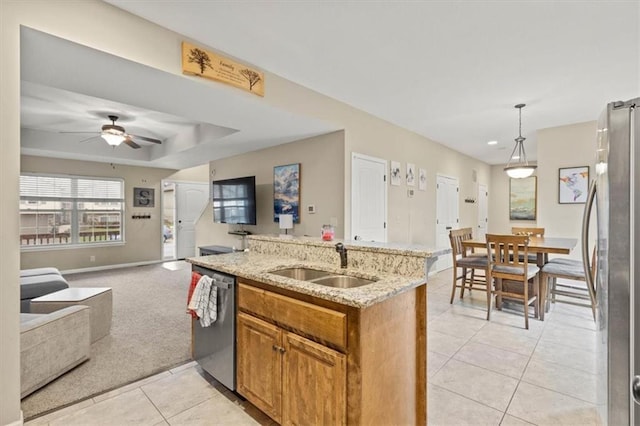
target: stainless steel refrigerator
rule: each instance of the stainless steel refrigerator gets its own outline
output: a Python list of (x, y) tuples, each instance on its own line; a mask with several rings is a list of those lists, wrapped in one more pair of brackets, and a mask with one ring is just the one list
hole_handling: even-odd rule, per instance
[[(597, 339), (596, 349), (598, 384), (598, 410), (603, 424), (616, 426), (640, 424), (640, 355), (635, 347), (640, 344), (640, 288), (636, 287), (636, 273), (640, 274), (638, 251), (640, 247), (640, 132), (640, 97), (626, 102), (611, 102), (602, 113), (598, 123), (597, 146), (595, 171), (597, 176), (589, 194), (583, 226), (583, 245), (588, 245), (588, 233), (591, 208), (594, 198), (597, 212), (597, 273), (595, 278)], [(583, 259), (587, 270), (590, 262), (588, 250), (583, 246)]]

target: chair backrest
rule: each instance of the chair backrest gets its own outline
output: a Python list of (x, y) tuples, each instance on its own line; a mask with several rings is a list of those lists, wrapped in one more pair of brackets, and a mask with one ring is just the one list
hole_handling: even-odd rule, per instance
[[(502, 277), (510, 279), (520, 279), (524, 276), (528, 266), (528, 252), (529, 236), (525, 235), (510, 235), (486, 234), (487, 253), (490, 253), (489, 260), (491, 267), (490, 269), (496, 266), (508, 267), (508, 273), (499, 273)], [(491, 275), (497, 275), (496, 273)]]
[(459, 256), (465, 257), (467, 250), (463, 247), (462, 243), (463, 241), (472, 239), (472, 228), (460, 228), (462, 229), (450, 230), (449, 237), (452, 250), (454, 265)]
[(525, 235), (530, 236), (543, 237), (545, 232), (545, 228), (529, 227), (512, 227), (512, 234), (517, 235)]

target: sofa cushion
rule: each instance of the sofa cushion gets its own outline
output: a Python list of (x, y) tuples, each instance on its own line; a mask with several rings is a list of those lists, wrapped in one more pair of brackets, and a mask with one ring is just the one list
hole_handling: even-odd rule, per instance
[(21, 300), (27, 299), (31, 299), (63, 289), (68, 288), (69, 286), (66, 280), (61, 275), (53, 274), (44, 274), (46, 275), (29, 276), (20, 278)]
[(25, 269), (20, 271), (20, 277), (27, 277), (32, 276), (52, 274), (61, 275), (60, 271), (57, 268), (53, 267), (45, 267), (41, 268)]

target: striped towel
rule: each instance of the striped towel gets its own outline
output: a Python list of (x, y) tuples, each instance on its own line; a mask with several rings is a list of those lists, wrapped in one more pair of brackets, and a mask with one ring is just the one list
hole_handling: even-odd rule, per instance
[(213, 278), (203, 275), (198, 282), (195, 289), (188, 306), (189, 309), (194, 311), (199, 318), (202, 327), (208, 327), (217, 320), (217, 287), (213, 283)]

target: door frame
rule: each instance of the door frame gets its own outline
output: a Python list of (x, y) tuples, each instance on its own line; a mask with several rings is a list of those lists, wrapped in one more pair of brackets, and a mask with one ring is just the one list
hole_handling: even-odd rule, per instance
[(388, 241), (388, 222), (388, 181), (387, 177), (388, 165), (388, 160), (364, 154), (353, 152), (351, 154), (351, 202), (350, 209), (351, 213), (350, 222), (350, 239), (352, 239), (355, 234), (354, 223), (355, 188), (354, 169), (354, 163), (357, 158), (385, 165), (384, 166), (384, 174), (385, 178), (383, 186), (384, 206), (384, 242)]
[[(441, 177), (454, 180), (457, 184), (457, 200), (456, 204), (457, 216), (456, 218), (458, 227), (460, 224), (460, 204), (459, 195), (460, 181), (459, 177), (437, 172), (436, 175), (436, 212), (435, 216), (436, 220), (435, 227), (435, 245), (437, 248), (438, 236), (438, 199), (437, 195), (438, 187), (438, 179)], [(439, 257), (433, 268), (433, 272), (436, 273), (446, 269), (441, 267), (442, 263)]]
[[(481, 220), (480, 215), (481, 211), (480, 210), (480, 201), (479, 201), (481, 197), (482, 196), (486, 197), (485, 209), (486, 209), (485, 233), (489, 232), (488, 231), (488, 214), (489, 210), (488, 201), (488, 185), (484, 183), (479, 183), (478, 186), (478, 192), (477, 196), (478, 202), (478, 213), (477, 218), (478, 222), (477, 224), (479, 229)], [(481, 195), (481, 187), (485, 187), (485, 194)], [(478, 237), (478, 235), (474, 235), (474, 239)]]
[[(165, 183), (174, 183), (174, 213), (173, 211), (174, 224), (173, 233), (174, 255), (172, 259), (164, 259), (164, 244), (161, 244), (161, 259), (166, 261), (177, 260), (177, 250), (178, 230), (176, 226), (177, 214), (178, 207), (177, 206), (177, 188), (179, 184), (195, 184), (208, 185), (209, 200), (199, 215), (201, 218), (211, 201), (211, 192), (212, 188), (209, 181), (204, 182), (202, 181), (193, 181), (170, 179), (162, 179), (160, 186), (163, 190)], [(163, 235), (164, 213), (164, 194), (162, 194), (160, 204), (161, 210), (160, 227), (159, 234), (162, 242)]]

